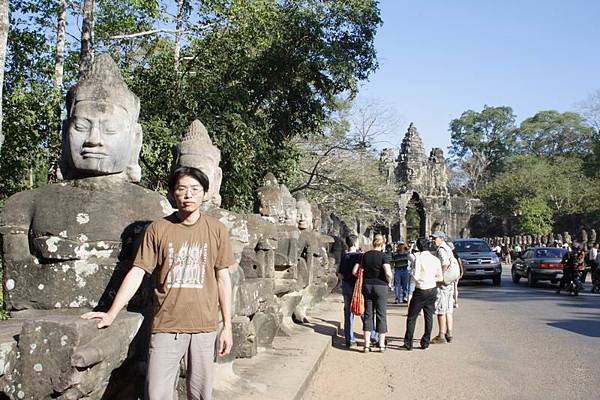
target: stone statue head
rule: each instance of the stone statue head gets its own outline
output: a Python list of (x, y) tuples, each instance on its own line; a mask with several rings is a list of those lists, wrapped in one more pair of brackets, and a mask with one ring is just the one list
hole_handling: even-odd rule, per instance
[(297, 215), (296, 200), (285, 185), (281, 184), (280, 186), (281, 190), (283, 211), (284, 217), (283, 224), (288, 225), (297, 226)]
[(299, 230), (313, 230), (313, 221), (312, 206), (303, 194), (299, 193), (296, 197), (297, 221)]
[(64, 179), (71, 179), (123, 173), (129, 181), (138, 182), (141, 178), (141, 169), (138, 162), (142, 143), (142, 129), (138, 121), (140, 109), (139, 99), (128, 88), (121, 75), (118, 67), (107, 53), (96, 56), (90, 74), (69, 90), (66, 100), (67, 119), (63, 123), (63, 145), (60, 172)]
[(322, 223), (322, 214), (320, 209), (316, 203), (312, 202), (311, 203), (311, 210), (313, 217), (312, 221), (313, 229), (318, 232), (320, 232)]
[(207, 198), (207, 202), (210, 206), (219, 207), (221, 204), (220, 188), (222, 181), (222, 171), (219, 166), (221, 159), (221, 155), (220, 151), (212, 142), (205, 127), (199, 120), (193, 121), (188, 130), (183, 136), (180, 143), (175, 145), (173, 153), (173, 169), (178, 166), (188, 166), (198, 168), (208, 176), (210, 185)]
[(262, 186), (257, 189), (258, 205), (258, 210), (261, 216), (270, 218), (274, 222), (282, 223), (284, 219), (283, 204), (283, 198), (280, 186), (275, 176), (270, 172), (265, 175), (263, 179)]

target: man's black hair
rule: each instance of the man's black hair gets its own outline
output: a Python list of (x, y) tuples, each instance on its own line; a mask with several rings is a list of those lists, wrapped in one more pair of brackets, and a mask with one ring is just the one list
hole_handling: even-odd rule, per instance
[(349, 248), (357, 246), (358, 238), (356, 235), (348, 235), (345, 240), (346, 244)]
[(177, 185), (178, 180), (185, 176), (189, 176), (193, 178), (199, 182), (203, 188), (205, 193), (207, 193), (209, 189), (209, 179), (205, 173), (199, 169), (194, 167), (184, 166), (180, 166), (175, 169), (171, 175), (168, 182), (168, 188), (170, 193), (173, 194)]
[(419, 251), (422, 251), (429, 250), (430, 246), (430, 243), (428, 239), (426, 238), (418, 238), (416, 242), (416, 246)]

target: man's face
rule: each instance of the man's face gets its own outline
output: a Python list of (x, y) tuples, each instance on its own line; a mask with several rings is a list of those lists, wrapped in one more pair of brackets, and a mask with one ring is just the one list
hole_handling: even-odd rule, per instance
[(434, 246), (438, 247), (442, 245), (443, 241), (444, 240), (440, 237), (432, 237), (432, 241), (434, 245)]
[(183, 212), (190, 213), (196, 212), (205, 200), (208, 194), (204, 190), (199, 181), (190, 176), (183, 176), (178, 180), (174, 190), (173, 196), (175, 200), (178, 210)]
[(131, 153), (133, 149), (133, 133), (129, 113), (124, 109), (109, 103), (85, 101), (76, 102), (68, 127), (68, 137), (73, 165), (76, 170), (85, 171), (93, 175), (103, 175), (124, 172), (131, 159)]

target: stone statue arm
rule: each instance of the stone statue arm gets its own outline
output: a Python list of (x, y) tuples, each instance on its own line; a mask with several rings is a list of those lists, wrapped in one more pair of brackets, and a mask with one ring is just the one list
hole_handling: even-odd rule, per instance
[[(101, 328), (110, 326), (117, 316), (120, 310), (126, 305), (136, 292), (140, 286), (146, 273), (146, 271), (139, 267), (133, 266), (124, 279), (110, 308), (107, 312), (90, 312), (86, 313), (81, 316), (82, 319), (98, 319), (99, 321), (97, 328)], [(231, 318), (229, 321), (231, 327)]]
[(2, 253), (6, 261), (17, 263), (35, 263), (39, 260), (30, 252), (29, 232), (33, 217), (34, 191), (27, 191), (15, 194), (8, 199), (0, 216), (0, 234), (3, 240), (3, 246)]
[(233, 343), (232, 332), (232, 309), (231, 305), (232, 301), (232, 288), (230, 276), (228, 268), (224, 268), (217, 271), (217, 279), (218, 295), (222, 319), (223, 321), (223, 328), (219, 336), (219, 356), (222, 357), (230, 353)]

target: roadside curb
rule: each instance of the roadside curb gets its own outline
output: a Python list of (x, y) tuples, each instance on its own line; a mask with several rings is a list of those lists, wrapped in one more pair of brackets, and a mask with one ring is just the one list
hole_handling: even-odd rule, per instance
[(230, 379), (225, 378), (227, 382), (215, 382), (215, 391), (214, 396), (216, 400), (276, 400), (287, 399), (302, 400), (314, 376), (317, 372), (322, 361), (332, 345), (332, 341), (339, 329), (339, 323), (335, 320), (344, 305), (340, 294), (331, 294), (320, 303), (314, 306), (308, 314), (309, 322), (296, 327), (296, 332), (291, 336), (279, 336), (274, 339), (272, 348), (260, 352), (253, 358), (235, 360)]

